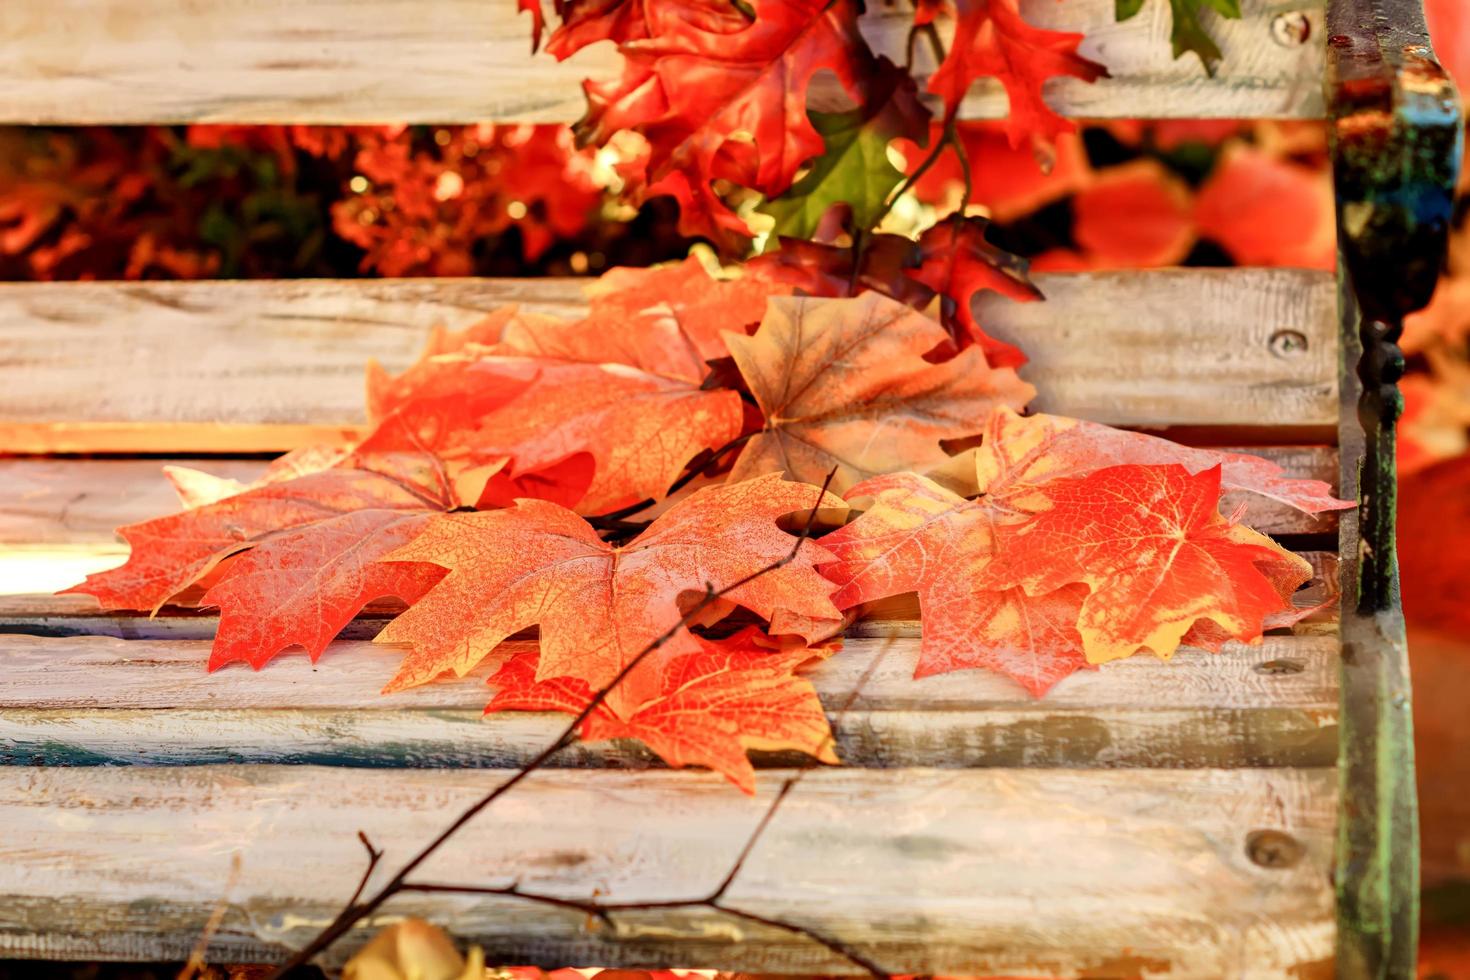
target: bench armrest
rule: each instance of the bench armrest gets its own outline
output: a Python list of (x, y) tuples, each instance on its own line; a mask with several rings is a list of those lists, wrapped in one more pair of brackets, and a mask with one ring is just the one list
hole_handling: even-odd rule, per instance
[(1338, 221), (1343, 327), (1342, 405), (1340, 432), (1343, 489), (1357, 488), (1358, 518), (1342, 523), (1343, 588), (1338, 847), (1336, 873), (1338, 916), (1338, 977), (1412, 977), (1415, 973), (1418, 920), (1418, 836), (1409, 676), (1395, 547), (1395, 426), (1404, 405), (1397, 385), (1405, 366), (1397, 344), (1405, 316), (1429, 303), (1445, 254), (1462, 151), (1463, 123), (1458, 93), (1430, 47), (1420, 0), (1329, 0), (1326, 86)]

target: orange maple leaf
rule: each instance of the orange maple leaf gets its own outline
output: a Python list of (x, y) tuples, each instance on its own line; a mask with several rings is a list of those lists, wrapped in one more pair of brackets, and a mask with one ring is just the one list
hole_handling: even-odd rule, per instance
[[(720, 773), (748, 794), (755, 791), (755, 774), (746, 750), (798, 750), (827, 763), (838, 763), (828, 722), (812, 683), (794, 674), (799, 667), (837, 652), (831, 646), (777, 652), (762, 644), (763, 634), (750, 628), (722, 641), (695, 637), (696, 651), (677, 655), (654, 667), (641, 664), (634, 674), (652, 675), (644, 686), (655, 692), (622, 716), (606, 704), (599, 705), (578, 730), (583, 742), (630, 737), (641, 741), (672, 767), (701, 765)], [(518, 710), (578, 713), (591, 702), (595, 689), (584, 679), (572, 675), (538, 679), (536, 651), (513, 655), (488, 682), (497, 690), (485, 711)]]
[(1353, 508), (1356, 504), (1334, 498), (1331, 486), (1321, 481), (1291, 478), (1276, 464), (1256, 456), (1183, 446), (1162, 438), (1114, 428), (1097, 423), (1044, 414), (1022, 417), (1007, 407), (1000, 407), (987, 419), (981, 448), (950, 460), (938, 481), (966, 496), (984, 493), (989, 507), (1010, 512), (1014, 521), (1050, 506), (1044, 488), (1052, 480), (1082, 476), (1100, 469), (1121, 464), (1180, 464), (1193, 474), (1219, 465), (1224, 488), (1280, 502), (1307, 513)]
[[(1181, 466), (1124, 465), (1101, 469), (1081, 478), (1053, 480), (1044, 487), (1050, 506), (1023, 524), (997, 526), (995, 556), (980, 574), (981, 584), (996, 589), (1023, 588), (1029, 596), (1042, 596), (1078, 582), (1089, 587), (1077, 624), (1089, 662), (1102, 663), (1148, 649), (1162, 657), (1170, 656), (1196, 621), (1211, 620), (1234, 639), (1249, 642), (1260, 639), (1266, 617), (1283, 609), (1282, 596), (1256, 562), (1284, 560), (1287, 554), (1267, 537), (1220, 516), (1221, 474), (1219, 466), (1193, 475)], [(1296, 556), (1303, 582), (1312, 575), (1309, 564)]]
[[(619, 548), (605, 544), (585, 521), (566, 509), (544, 501), (519, 500), (514, 507), (492, 512), (448, 514), (435, 518), (417, 538), (385, 559), (400, 562), (426, 562), (449, 569), (449, 574), (420, 601), (388, 625), (376, 640), (414, 646), (386, 690), (399, 690), (452, 672), (463, 677), (517, 631), (540, 625), (539, 679), (576, 676), (596, 689), (610, 682), (633, 658), (682, 620), (681, 598), (732, 585), (790, 554), (795, 539), (776, 524), (779, 518), (819, 504), (819, 489), (771, 475), (739, 484), (706, 488), (673, 506), (630, 543)], [(770, 620), (786, 612), (806, 623), (828, 625), (823, 635), (809, 629), (808, 641), (836, 631), (842, 617), (828, 598), (834, 587), (815, 571), (815, 564), (831, 557), (820, 545), (807, 541), (792, 561), (735, 588), (723, 598)], [(607, 704), (624, 719), (656, 692), (645, 675), (619, 685)], [(695, 636), (681, 627), (647, 661), (657, 664), (699, 649)], [(828, 494), (821, 507), (844, 507), (839, 498)]]
[(727, 331), (743, 332), (759, 323), (765, 314), (769, 296), (790, 294), (791, 287), (761, 276), (743, 274), (734, 278), (714, 278), (698, 258), (690, 257), (681, 262), (648, 269), (613, 268), (585, 289), (590, 301), (589, 320), (607, 323), (654, 311), (671, 318), (704, 362), (729, 355), (722, 335)]
[(896, 301), (872, 292), (854, 299), (772, 298), (766, 319), (753, 337), (726, 334), (726, 343), (765, 416), (765, 428), (751, 439), (737, 460), (730, 479), (741, 480), (760, 473), (784, 472), (796, 479), (817, 483), (836, 466), (833, 486), (839, 493), (864, 478), (889, 472), (924, 469), (949, 459), (939, 441), (977, 434), (992, 408), (1000, 404), (1020, 408), (1035, 392), (1009, 368), (991, 369), (979, 349), (966, 348), (947, 361), (928, 363), (923, 355), (949, 340), (941, 325)]
[(732, 442), (742, 431), (744, 414), (739, 393), (726, 390), (703, 390), (697, 381), (663, 376), (616, 363), (599, 364), (541, 358), (486, 356), (472, 361), (466, 374), (471, 383), (493, 388), (507, 379), (530, 378), (526, 392), (485, 416), (477, 426), (455, 433), (454, 445), (487, 456), (501, 455), (511, 460), (515, 474), (546, 470), (581, 452), (591, 456), (595, 469), (577, 510), (590, 514), (603, 513), (643, 499), (662, 497), (696, 453)]
[(842, 609), (906, 592), (918, 593), (923, 631), (917, 678), (971, 667), (993, 670), (1012, 678), (1038, 697), (1060, 680), (1088, 666), (1076, 624), (1087, 587), (1068, 583), (1049, 595), (1031, 596), (1019, 588), (996, 590), (980, 585), (980, 575), (994, 553), (993, 516), (983, 502), (968, 501), (920, 475), (902, 473), (866, 481), (849, 491), (849, 500), (874, 497), (873, 503), (857, 520), (822, 539), (822, 546), (837, 558), (821, 566), (822, 573), (839, 586), (833, 601)]

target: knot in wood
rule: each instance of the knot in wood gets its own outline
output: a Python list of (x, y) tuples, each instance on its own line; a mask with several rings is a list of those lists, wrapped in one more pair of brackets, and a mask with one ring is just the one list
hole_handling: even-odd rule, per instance
[(1246, 854), (1253, 863), (1261, 867), (1271, 869), (1284, 869), (1292, 867), (1299, 863), (1305, 854), (1305, 848), (1296, 838), (1282, 831), (1271, 829), (1251, 831), (1246, 837)]

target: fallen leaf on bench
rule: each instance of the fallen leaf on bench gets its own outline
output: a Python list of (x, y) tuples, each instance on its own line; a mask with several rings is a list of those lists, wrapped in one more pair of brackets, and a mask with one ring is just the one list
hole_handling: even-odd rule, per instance
[[(778, 650), (758, 630), (747, 629), (722, 641), (695, 637), (695, 649), (657, 663), (646, 661), (624, 683), (652, 693), (618, 712), (605, 702), (579, 727), (579, 737), (586, 742), (628, 737), (641, 741), (671, 767), (701, 765), (723, 774), (747, 794), (755, 791), (755, 773), (745, 753), (748, 749), (801, 751), (827, 763), (838, 763), (827, 718), (812, 683), (794, 674), (798, 668), (836, 653), (835, 646)], [(538, 652), (514, 654), (488, 681), (497, 690), (485, 711), (516, 710), (578, 713), (591, 702), (595, 688), (579, 676), (537, 678)]]
[(940, 442), (975, 435), (994, 406), (1022, 407), (1035, 391), (1010, 368), (990, 368), (979, 347), (969, 347), (936, 364), (925, 360), (924, 355), (949, 340), (939, 323), (885, 296), (868, 293), (854, 300), (772, 298), (767, 316), (754, 336), (727, 335), (726, 341), (765, 418), (764, 428), (746, 444), (730, 476), (733, 481), (776, 471), (807, 482), (819, 482), (836, 466), (833, 488), (839, 493), (870, 476), (904, 470), (922, 470), (949, 460)]
[[(580, 516), (546, 501), (522, 500), (506, 510), (440, 515), (414, 541), (386, 557), (390, 561), (427, 563), (450, 570), (443, 580), (384, 629), (376, 641), (413, 645), (387, 691), (423, 684), (449, 672), (463, 677), (519, 630), (540, 626), (539, 678), (576, 677), (596, 688), (608, 683), (639, 653), (682, 620), (686, 599), (733, 585), (791, 553), (795, 538), (777, 525), (778, 519), (818, 504), (819, 489), (770, 475), (743, 483), (707, 488), (674, 505), (627, 545), (612, 548)], [(834, 588), (814, 568), (829, 556), (819, 543), (808, 542), (793, 560), (732, 589), (724, 598), (771, 621), (784, 611), (811, 625), (806, 640), (819, 640), (840, 628), (842, 618), (829, 597)], [(646, 675), (631, 677), (610, 694), (609, 707), (625, 719), (657, 690)], [(681, 626), (648, 661), (654, 666), (701, 648), (694, 634)], [(840, 499), (828, 494), (821, 506), (843, 508)]]

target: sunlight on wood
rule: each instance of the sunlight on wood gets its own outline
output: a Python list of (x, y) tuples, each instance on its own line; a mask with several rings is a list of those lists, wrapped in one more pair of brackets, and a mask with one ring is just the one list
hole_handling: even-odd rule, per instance
[(39, 593), (52, 593), (79, 583), (88, 575), (120, 565), (127, 556), (127, 547), (119, 543), (114, 547), (91, 546), (82, 548), (46, 547), (31, 548), (14, 546), (0, 549), (0, 595), (6, 596)]

